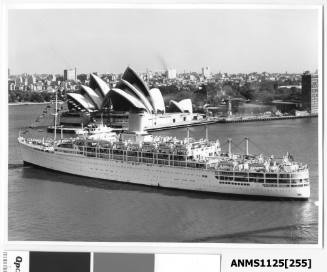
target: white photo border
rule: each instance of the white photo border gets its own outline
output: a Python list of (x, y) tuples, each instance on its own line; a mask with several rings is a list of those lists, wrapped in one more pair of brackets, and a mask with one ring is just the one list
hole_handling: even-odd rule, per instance
[(323, 52), (325, 44), (324, 31), (327, 26), (323, 16), (327, 11), (323, 1), (279, 1), (277, 5), (270, 1), (240, 1), (228, 5), (226, 1), (210, 1), (210, 3), (204, 4), (182, 1), (171, 1), (167, 4), (163, 3), (155, 4), (150, 1), (96, 1), (92, 2), (88, 1), (43, 1), (3, 0), (1, 7), (1, 69), (1, 87), (0, 98), (3, 126), (8, 130), (8, 95), (7, 91), (8, 45), (8, 10), (15, 9), (94, 9), (102, 8), (111, 9), (317, 9), (319, 13), (319, 64), (318, 71), (319, 85), (318, 152), (319, 198), (318, 204), (319, 208), (318, 243), (314, 245), (300, 244), (248, 244), (218, 243), (180, 243), (108, 242), (87, 242), (21, 241), (8, 241), (8, 132), (1, 135), (0, 151), (3, 150), (0, 168), (2, 176), (1, 191), (1, 197), (2, 207), (1, 211), (2, 245), (2, 250), (53, 251), (73, 251), (78, 252), (82, 251), (103, 252), (150, 253), (189, 253), (212, 254), (229, 252), (230, 250), (244, 252), (248, 249), (252, 249), (257, 252), (261, 249), (269, 250), (276, 249), (280, 252), (291, 249), (295, 251), (303, 249), (314, 252), (318, 249), (324, 248), (324, 232), (326, 228), (324, 224), (325, 202), (323, 197), (327, 187), (323, 185), (324, 169), (324, 156), (326, 149), (324, 142), (324, 128), (325, 123), (323, 102), (327, 102), (323, 92), (325, 73), (323, 62), (325, 56)]

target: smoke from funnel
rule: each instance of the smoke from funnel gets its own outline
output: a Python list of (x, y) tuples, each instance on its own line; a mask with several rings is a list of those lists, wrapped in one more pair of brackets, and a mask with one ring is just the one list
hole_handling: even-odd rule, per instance
[(157, 54), (158, 60), (159, 60), (161, 65), (164, 69), (164, 70), (168, 70), (168, 66), (164, 58), (159, 54)]

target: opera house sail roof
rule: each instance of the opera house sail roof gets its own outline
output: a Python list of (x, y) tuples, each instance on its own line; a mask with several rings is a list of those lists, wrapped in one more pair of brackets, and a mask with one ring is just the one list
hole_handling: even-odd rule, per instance
[(137, 97), (144, 105), (146, 108), (147, 112), (151, 113), (153, 112), (153, 108), (148, 98), (148, 97), (145, 96), (143, 92), (141, 92), (138, 88), (127, 81), (123, 79), (117, 84), (116, 88), (123, 90), (128, 93), (129, 93), (133, 96)]
[(81, 87), (81, 91), (85, 91), (84, 92), (89, 98), (91, 100), (98, 110), (101, 109), (103, 100), (94, 90), (87, 86), (82, 85)]
[(180, 112), (184, 112), (193, 113), (192, 103), (191, 99), (185, 99), (178, 102), (177, 102), (173, 100), (170, 101), (170, 108), (174, 111)]
[(127, 81), (131, 84), (135, 86), (137, 88), (147, 97), (149, 97), (150, 96), (149, 91), (149, 89), (147, 85), (142, 79), (132, 68), (128, 67), (127, 68), (122, 77), (122, 79)]
[(165, 113), (165, 107), (164, 100), (161, 93), (159, 89), (155, 88), (152, 89), (151, 88), (149, 92), (151, 100), (154, 110), (156, 113), (161, 112)]
[(136, 109), (147, 110), (144, 104), (136, 97), (131, 94), (127, 92), (117, 88), (113, 88), (110, 92), (110, 99), (113, 106), (114, 110), (119, 111), (128, 111), (132, 108)]
[(77, 108), (78, 109), (82, 111), (87, 111), (89, 112), (94, 110), (95, 108), (95, 107), (91, 100), (85, 96), (82, 95), (78, 93), (69, 93), (67, 94), (69, 101), (69, 103), (76, 106)]
[(101, 78), (94, 74), (91, 74), (90, 77), (90, 88), (94, 90), (99, 96), (103, 98), (107, 95), (110, 90), (110, 89), (106, 82), (104, 82)]
[[(70, 107), (78, 110), (90, 112), (97, 111), (101, 111), (109, 105), (116, 111), (129, 111), (132, 109), (144, 111), (150, 114), (165, 113), (165, 106), (163, 97), (159, 89), (156, 88), (150, 89), (140, 76), (131, 68), (128, 66), (123, 74), (122, 78), (114, 88), (110, 89), (106, 82), (104, 82), (101, 78), (94, 74), (90, 74), (90, 81), (89, 86), (82, 85), (79, 93), (68, 93), (68, 102)], [(188, 112), (192, 113), (192, 104), (190, 98), (179, 102), (171, 101), (176, 111), (183, 112)]]

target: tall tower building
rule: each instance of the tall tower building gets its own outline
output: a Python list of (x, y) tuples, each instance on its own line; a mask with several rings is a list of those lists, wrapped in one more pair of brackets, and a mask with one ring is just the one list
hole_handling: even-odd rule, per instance
[(312, 114), (318, 114), (318, 73), (311, 74), (311, 73), (307, 71), (303, 73), (302, 78), (302, 100), (303, 108)]
[(202, 70), (202, 76), (207, 79), (211, 78), (211, 72), (209, 67), (203, 67)]
[(65, 69), (64, 72), (64, 79), (65, 81), (70, 80), (76, 81), (77, 79), (77, 77), (76, 68), (72, 69)]
[(177, 73), (176, 69), (168, 69), (167, 71), (167, 75), (168, 79), (175, 79), (177, 77)]

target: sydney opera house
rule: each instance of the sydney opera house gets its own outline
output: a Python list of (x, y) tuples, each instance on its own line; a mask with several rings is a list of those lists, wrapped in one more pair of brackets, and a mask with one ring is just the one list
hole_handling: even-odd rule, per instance
[(166, 108), (163, 97), (159, 89), (155, 88), (150, 89), (140, 76), (131, 68), (127, 67), (120, 80), (115, 87), (111, 88), (101, 78), (94, 74), (90, 75), (89, 86), (82, 85), (80, 89), (79, 93), (67, 93), (69, 112), (62, 114), (61, 121), (61, 125), (86, 125), (90, 120), (98, 118), (102, 115), (105, 122), (112, 127), (123, 128), (127, 129), (128, 127), (128, 118), (132, 118), (136, 120), (134, 115), (138, 116), (142, 116), (142, 125), (145, 129), (171, 125), (200, 119), (201, 116), (193, 113), (191, 99), (186, 99), (179, 102), (171, 100), (169, 104), (170, 113), (166, 113)]

